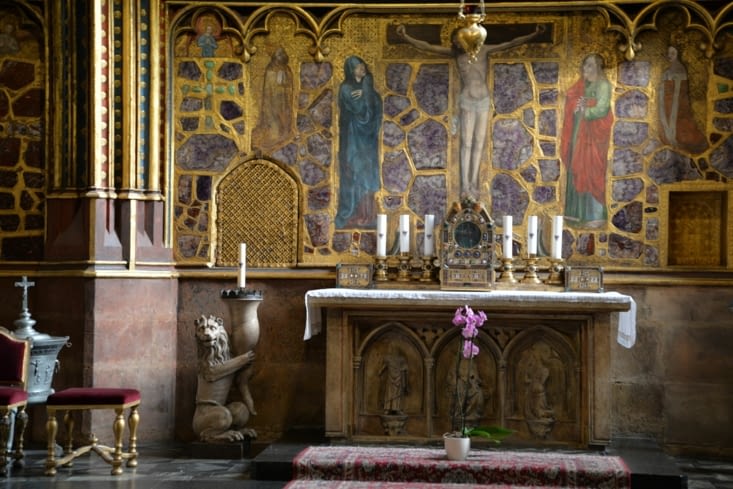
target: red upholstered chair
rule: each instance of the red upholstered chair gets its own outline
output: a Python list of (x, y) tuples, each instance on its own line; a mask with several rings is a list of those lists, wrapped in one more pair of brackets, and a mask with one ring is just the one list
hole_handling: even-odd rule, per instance
[(28, 399), (28, 394), (26, 390), (31, 348), (31, 340), (18, 338), (6, 329), (0, 326), (0, 474), (7, 475), (8, 457), (8, 448), (12, 416), (15, 416), (14, 438), (13, 443), (14, 452), (12, 456), (14, 460), (12, 465), (19, 467), (23, 465), (23, 435), (27, 424), (28, 416), (26, 410)]
[[(45, 467), (45, 475), (55, 475), (58, 466), (71, 466), (73, 459), (92, 450), (104, 460), (112, 466), (111, 475), (119, 475), (123, 473), (122, 464), (125, 459), (128, 467), (137, 467), (137, 429), (139, 422), (138, 408), (141, 401), (139, 390), (124, 388), (82, 387), (63, 389), (48, 396), (46, 403), (48, 419), (46, 424), (47, 440), (47, 455)], [(97, 439), (93, 434), (90, 444), (73, 449), (73, 423), (72, 411), (94, 410), (95, 409), (105, 409), (114, 410), (116, 415), (113, 425), (114, 447), (99, 445)], [(63, 457), (56, 459), (56, 438), (58, 427), (56, 416), (57, 411), (65, 412), (64, 419), (67, 438)], [(123, 433), (125, 429), (125, 418), (123, 413), (125, 409), (129, 409), (129, 442), (127, 451), (123, 450)]]

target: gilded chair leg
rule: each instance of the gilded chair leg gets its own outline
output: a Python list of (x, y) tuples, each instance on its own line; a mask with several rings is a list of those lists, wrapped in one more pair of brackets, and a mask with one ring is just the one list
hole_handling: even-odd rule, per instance
[(115, 409), (116, 415), (113, 425), (114, 441), (114, 449), (113, 458), (111, 462), (112, 468), (111, 475), (118, 475), (122, 474), (122, 439), (125, 427), (125, 420), (123, 412), (124, 408)]
[(58, 425), (55, 414), (55, 410), (48, 408), (48, 416), (46, 424), (47, 442), (47, 455), (45, 467), (45, 475), (55, 475), (56, 473), (55, 453), (56, 447), (56, 437), (58, 429)]
[[(64, 455), (70, 455), (73, 451), (73, 442), (74, 418), (71, 410), (65, 411), (63, 420), (66, 433), (66, 442), (64, 448)], [(73, 467), (73, 459), (63, 466), (65, 467)]]
[(2, 415), (0, 418), (0, 475), (6, 475), (8, 462), (7, 451), (7, 447), (9, 439), (10, 427), (10, 411), (6, 409), (2, 409), (0, 412)]
[(137, 467), (138, 464), (137, 459), (137, 430), (139, 423), (139, 419), (138, 406), (131, 406), (128, 420), (129, 426), (129, 447), (128, 445), (129, 458), (127, 462), (127, 467)]
[(28, 421), (28, 415), (25, 407), (20, 407), (17, 412), (14, 433), (14, 442), (13, 467), (20, 468), (24, 466), (24, 434)]

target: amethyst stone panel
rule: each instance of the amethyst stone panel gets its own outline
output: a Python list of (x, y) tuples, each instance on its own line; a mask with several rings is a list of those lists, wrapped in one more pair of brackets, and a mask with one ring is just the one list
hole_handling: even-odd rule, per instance
[(501, 63), (494, 66), (494, 105), (497, 113), (502, 114), (511, 113), (532, 100), (533, 94), (532, 86), (526, 69), (524, 64), (507, 64)]
[(609, 238), (608, 246), (609, 254), (612, 258), (623, 259), (636, 259), (640, 257), (643, 249), (643, 243), (612, 232)]
[(411, 124), (417, 120), (420, 116), (420, 112), (418, 110), (414, 109), (413, 109), (402, 117), (400, 119), (400, 124), (403, 126), (407, 126)]
[(307, 138), (307, 150), (309, 155), (317, 162), (325, 166), (329, 166), (332, 160), (331, 147), (331, 141), (321, 133), (315, 133)]
[(412, 72), (412, 68), (409, 64), (401, 63), (392, 63), (387, 66), (385, 76), (387, 89), (401, 95), (406, 95), (408, 90), (409, 82)]
[(619, 65), (618, 74), (618, 81), (624, 85), (640, 87), (645, 87), (649, 84), (651, 63), (647, 61), (632, 61), (630, 62), (624, 62)]
[(577, 241), (575, 244), (575, 248), (577, 253), (584, 256), (593, 256), (595, 252), (595, 237), (593, 233), (582, 233), (578, 235)]
[(673, 183), (688, 180), (697, 180), (701, 178), (699, 171), (695, 168), (693, 160), (670, 149), (664, 149), (656, 154), (650, 163), (648, 171), (648, 175), (656, 184)]
[(658, 267), (660, 264), (659, 256), (659, 252), (657, 248), (648, 245), (644, 246), (643, 255), (643, 265), (648, 266)]
[(179, 108), (180, 112), (192, 112), (199, 111), (204, 108), (204, 104), (203, 99), (196, 97), (184, 97)]
[(616, 113), (619, 117), (636, 119), (645, 117), (647, 114), (649, 101), (647, 96), (642, 92), (638, 90), (632, 90), (623, 94), (617, 99), (615, 109)]
[(419, 174), (415, 179), (410, 193), (408, 197), (408, 205), (411, 210), (421, 216), (425, 214), (435, 214), (437, 222), (441, 222), (443, 218), (443, 213), (447, 203), (447, 194), (445, 177), (441, 175), (420, 176)]
[(238, 80), (242, 78), (243, 68), (241, 63), (226, 62), (222, 64), (217, 73), (218, 77), (225, 80), (230, 81)]
[(317, 247), (325, 245), (328, 243), (330, 222), (331, 222), (330, 217), (326, 214), (310, 214), (305, 216), (305, 221), (306, 229), (312, 245)]
[(733, 113), (733, 98), (729, 98), (725, 99), (717, 100), (714, 105), (714, 110), (719, 113), (726, 114)]
[(391, 192), (400, 193), (406, 191), (412, 176), (409, 162), (406, 155), (401, 151), (385, 153), (384, 161), (382, 167), (382, 176), (385, 189)]
[(439, 115), (445, 113), (448, 107), (449, 81), (449, 64), (422, 64), (418, 71), (414, 85), (414, 91), (417, 102), (420, 108), (430, 115)]
[(180, 120), (182, 130), (188, 132), (194, 131), (198, 129), (199, 125), (199, 117), (182, 117)]
[(612, 194), (613, 200), (624, 202), (628, 202), (632, 200), (642, 192), (644, 185), (643, 180), (639, 178), (631, 178), (627, 179), (617, 180), (613, 182), (612, 189)]
[(405, 138), (405, 134), (402, 128), (398, 125), (391, 121), (385, 121), (383, 125), (383, 132), (382, 139), (385, 146), (391, 147), (395, 147), (399, 145), (403, 142)]
[(506, 215), (511, 215), (518, 220), (523, 217), (529, 204), (529, 196), (525, 189), (514, 178), (509, 175), (501, 173), (494, 178), (491, 184), (491, 193), (492, 197), (491, 214), (496, 220), (502, 218)]
[(9, 114), (10, 104), (8, 94), (3, 91), (0, 94), (0, 119), (4, 119)]
[(202, 75), (202, 71), (196, 63), (192, 61), (184, 61), (179, 64), (178, 68), (177, 77), (193, 81), (197, 81), (201, 79)]
[(540, 142), (540, 148), (543, 156), (556, 156), (556, 147), (555, 143), (547, 141), (544, 141)]
[(179, 203), (184, 204), (190, 204), (192, 203), (191, 199), (192, 193), (193, 177), (190, 175), (182, 175), (179, 179), (178, 184), (177, 199)]
[(331, 89), (325, 90), (318, 96), (313, 104), (308, 108), (308, 114), (315, 124), (325, 128), (331, 128), (333, 116), (332, 111), (333, 93)]
[(636, 233), (640, 232), (642, 228), (643, 212), (643, 207), (641, 202), (636, 201), (626, 205), (613, 215), (612, 222), (618, 229), (630, 233)]
[(299, 162), (300, 174), (301, 178), (303, 182), (307, 185), (313, 185), (317, 184), (321, 182), (325, 179), (326, 175), (320, 166), (316, 164), (309, 160)]
[(659, 204), (659, 187), (656, 185), (651, 185), (647, 187), (646, 194), (646, 201), (650, 204)]
[(446, 128), (441, 124), (433, 120), (429, 120), (413, 128), (408, 134), (408, 146), (410, 154), (414, 163), (417, 168), (422, 169), (430, 168), (441, 169), (446, 168), (447, 158), (447, 146), (448, 136)]
[(18, 164), (20, 156), (21, 138), (10, 137), (8, 138), (0, 138), (0, 166), (8, 167), (12, 167)]
[(556, 84), (559, 78), (559, 65), (555, 62), (534, 62), (531, 64), (534, 77), (538, 83), (547, 84)]
[(196, 197), (198, 201), (203, 202), (209, 201), (211, 198), (212, 178), (208, 175), (204, 175), (202, 176), (198, 176), (196, 180)]
[(646, 232), (645, 236), (647, 240), (655, 241), (659, 239), (659, 219), (654, 217), (647, 219), (646, 224)]
[(331, 201), (331, 189), (327, 186), (322, 186), (324, 187), (310, 189), (307, 194), (308, 207), (312, 210), (320, 210), (324, 209), (328, 207)]
[(410, 107), (410, 99), (404, 96), (390, 95), (385, 97), (384, 104), (384, 113), (390, 117), (393, 117), (401, 113)]
[(300, 73), (300, 81), (301, 89), (306, 90), (314, 89), (324, 85), (332, 78), (332, 67), (331, 63), (325, 62), (320, 63), (312, 62), (306, 62), (301, 64)]
[(231, 160), (239, 151), (234, 141), (221, 135), (215, 134), (194, 134), (176, 150), (176, 165), (180, 168), (186, 170), (205, 169), (215, 171), (223, 171)]
[(622, 121), (618, 121), (614, 128), (614, 145), (621, 147), (626, 147), (638, 145), (648, 138), (648, 124), (640, 122)]
[[(713, 124), (716, 130), (723, 132), (733, 132), (733, 119), (721, 118), (717, 117), (713, 119)], [(0, 112), (0, 116), (2, 115)]]
[(544, 89), (540, 90), (539, 95), (539, 101), (541, 105), (545, 106), (552, 105), (556, 105), (557, 103), (559, 93), (558, 90), (553, 88), (554, 89)]
[(535, 127), (535, 114), (534, 109), (530, 108), (527, 108), (523, 110), (522, 117), (524, 122), (528, 127), (533, 128)]
[(297, 146), (295, 143), (291, 143), (277, 150), (273, 153), (273, 157), (278, 160), (288, 165), (294, 165), (296, 161), (297, 153)]
[(545, 186), (538, 186), (533, 191), (533, 200), (536, 202), (541, 204), (554, 202), (556, 198), (556, 191), (555, 187)]
[(643, 169), (643, 159), (642, 155), (635, 151), (630, 149), (618, 149), (613, 151), (613, 159), (612, 163), (613, 171), (613, 175), (617, 176), (621, 176), (633, 174), (641, 172)]
[(335, 232), (332, 241), (332, 247), (335, 252), (343, 252), (349, 250), (352, 241), (352, 237), (350, 232)]
[(556, 110), (544, 110), (540, 112), (539, 122), (539, 126), (540, 134), (546, 136), (555, 136), (557, 133), (557, 125)]
[(243, 109), (240, 105), (233, 101), (225, 101), (227, 100), (221, 102), (220, 107), (220, 113), (223, 119), (228, 121), (242, 117), (243, 113)]
[(733, 136), (729, 136), (724, 142), (711, 153), (711, 165), (717, 170), (727, 177), (733, 177)]
[(517, 168), (531, 157), (533, 139), (521, 122), (515, 119), (502, 119), (494, 122), (493, 135), (493, 145), (492, 164), (494, 168), (500, 169), (513, 170)]
[(554, 182), (558, 180), (560, 176), (560, 165), (559, 160), (555, 159), (543, 159), (539, 161), (539, 165), (541, 177), (544, 182)]
[(537, 170), (534, 166), (530, 166), (520, 170), (520, 174), (525, 181), (529, 183), (533, 183), (536, 182), (537, 174)]

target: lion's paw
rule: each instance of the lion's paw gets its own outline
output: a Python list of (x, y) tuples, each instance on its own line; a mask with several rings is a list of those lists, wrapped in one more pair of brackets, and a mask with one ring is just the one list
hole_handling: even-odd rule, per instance
[(242, 435), (250, 438), (255, 439), (257, 438), (257, 434), (255, 430), (250, 428), (243, 428), (239, 430)]

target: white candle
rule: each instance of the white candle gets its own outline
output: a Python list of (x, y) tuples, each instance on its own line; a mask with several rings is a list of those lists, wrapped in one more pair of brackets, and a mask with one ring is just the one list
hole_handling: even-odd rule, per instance
[(504, 258), (511, 259), (513, 255), (512, 246), (512, 216), (508, 215), (503, 217), (503, 252)]
[(563, 216), (556, 216), (553, 218), (552, 233), (552, 259), (562, 259), (562, 246), (563, 224)]
[(239, 271), (238, 274), (238, 284), (239, 288), (245, 288), (246, 282), (246, 243), (240, 243)]
[(387, 233), (387, 218), (386, 214), (378, 214), (377, 223), (377, 256), (382, 257), (386, 257)]
[(424, 224), (425, 228), (424, 233), (424, 256), (432, 256), (434, 251), (434, 215), (430, 214), (426, 214), (424, 218)]
[(409, 253), (410, 249), (410, 215), (404, 214), (400, 216), (399, 234), (400, 238), (400, 253)]
[(528, 252), (531, 255), (536, 255), (538, 246), (537, 236), (538, 228), (538, 220), (537, 216), (529, 216), (528, 221), (528, 236), (527, 240)]

